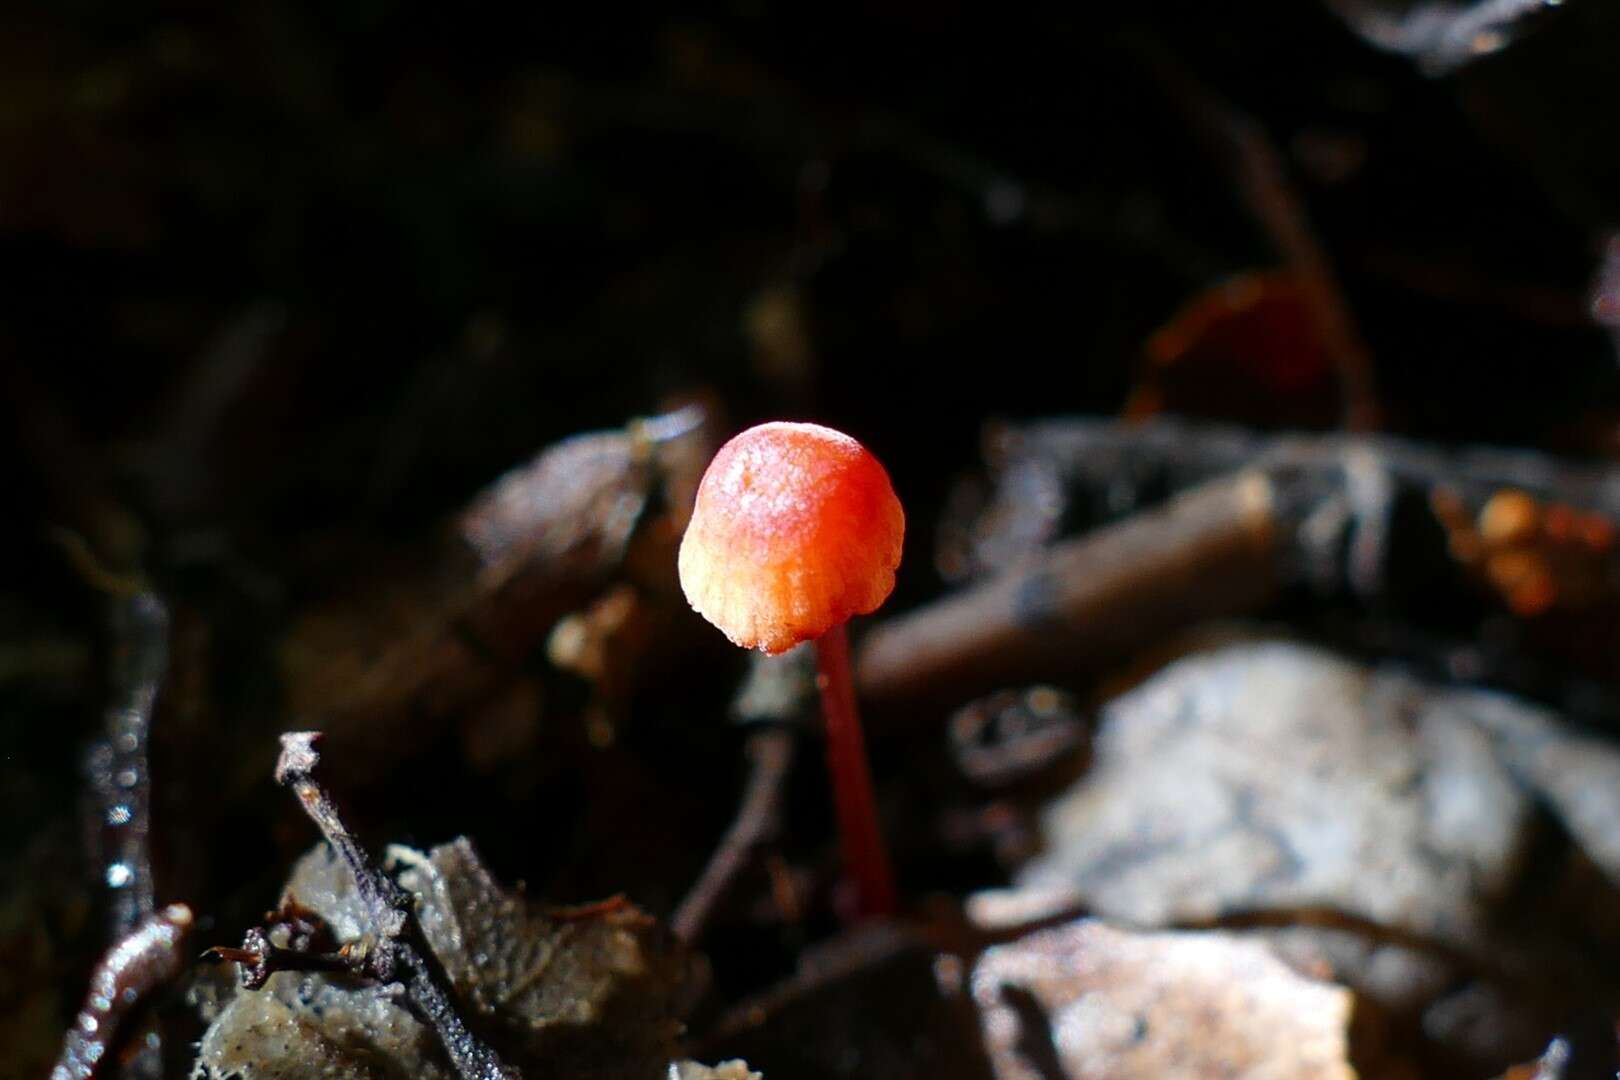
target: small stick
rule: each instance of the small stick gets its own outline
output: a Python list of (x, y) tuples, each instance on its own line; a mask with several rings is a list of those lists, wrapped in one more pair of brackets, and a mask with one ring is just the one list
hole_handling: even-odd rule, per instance
[(762, 1027), (774, 1017), (841, 983), (855, 980), (861, 973), (876, 969), (916, 947), (921, 938), (899, 922), (869, 923), (806, 949), (800, 954), (796, 971), (781, 982), (723, 1012), (711, 1028), (686, 1049), (699, 1056), (710, 1050), (722, 1049), (738, 1037)]
[[(103, 737), (92, 746), (85, 762), (94, 824), (91, 835), (98, 875), (109, 892), (109, 941), (119, 941), (132, 934), (157, 907), (151, 857), (151, 804), (150, 745), (153, 714), (169, 662), (169, 614), (160, 596), (141, 585), (138, 578), (120, 579), (101, 568), (87, 548), (81, 552), (81, 571), (98, 587), (109, 588), (110, 698), (105, 711)], [(141, 1041), (141, 1048), (123, 1068), (127, 1080), (156, 1080), (163, 1071), (161, 1033), (154, 1026)]]
[(793, 733), (782, 729), (769, 729), (751, 737), (746, 750), (753, 765), (735, 818), (698, 879), (676, 910), (671, 923), (676, 938), (690, 945), (696, 942), (707, 926), (716, 906), (760, 849), (779, 829), (783, 786), (794, 759), (795, 743)]
[(128, 934), (156, 908), (149, 847), (151, 787), (149, 763), (150, 728), (156, 699), (168, 665), (168, 612), (160, 597), (148, 590), (112, 598), (112, 699), (106, 711), (106, 737), (92, 749), (89, 762), (90, 781), (104, 838), (103, 878), (112, 893), (111, 918), (114, 939)]
[[(215, 946), (204, 953), (205, 957), (241, 966), (241, 984), (245, 989), (258, 990), (278, 971), (346, 972), (364, 976), (367, 956), (364, 950), (336, 949), (332, 929), (319, 914), (291, 897), (284, 897), (278, 910), (266, 914), (265, 925), (248, 929), (241, 948)], [(272, 936), (276, 930), (287, 930), (288, 947), (280, 947), (273, 942)]]
[(1247, 470), (1182, 494), (1160, 508), (1051, 547), (1017, 568), (873, 628), (864, 639), (856, 669), (862, 692), (873, 699), (949, 700), (1039, 676), (1108, 664), (1178, 628), (1206, 618), (1239, 614), (1255, 609), (1274, 594), (1282, 578), (1276, 483), (1261, 471)]
[(262, 990), (272, 975), (282, 971), (371, 974), (367, 966), (369, 955), (348, 950), (321, 952), (275, 946), (264, 928), (255, 927), (248, 930), (241, 948), (216, 946), (207, 950), (203, 956), (241, 966), (241, 985), (248, 990)]
[(376, 947), (366, 961), (366, 973), (383, 982), (401, 982), (412, 1007), (434, 1028), (461, 1080), (520, 1080), (521, 1073), (503, 1063), (497, 1053), (470, 1031), (454, 1007), (448, 976), (427, 944), (414, 914), (410, 894), (380, 871), (344, 823), (333, 799), (315, 774), (320, 765), (319, 732), (284, 733), (281, 754), (275, 770), (276, 781), (294, 792), (306, 811), (351, 872), (377, 938)]
[(185, 967), (185, 944), (194, 919), (191, 910), (184, 904), (173, 904), (145, 918), (101, 959), (92, 973), (86, 1001), (64, 1038), (62, 1053), (50, 1075), (51, 1080), (89, 1080), (117, 1067), (118, 1050), (131, 1034), (130, 1020), (147, 1005), (154, 994), (175, 979)]

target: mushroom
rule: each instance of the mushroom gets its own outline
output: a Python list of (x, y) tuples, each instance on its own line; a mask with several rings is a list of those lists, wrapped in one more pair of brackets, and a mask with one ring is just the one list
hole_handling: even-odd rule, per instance
[(829, 766), (845, 862), (856, 889), (855, 908), (860, 915), (882, 915), (896, 910), (895, 886), (875, 813), (872, 785), (851, 679), (846, 623), (850, 617), (875, 611), (892, 591), (902, 549), (904, 514), (883, 465), (854, 438), (815, 424), (774, 422), (747, 429), (721, 448), (704, 474), (677, 562), (688, 603), (738, 645), (776, 655), (810, 639), (815, 643)]

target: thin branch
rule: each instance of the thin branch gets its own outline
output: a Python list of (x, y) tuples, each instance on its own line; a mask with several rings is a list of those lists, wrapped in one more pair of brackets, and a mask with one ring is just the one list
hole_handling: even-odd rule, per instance
[(149, 590), (112, 598), (111, 627), (113, 646), (110, 701), (106, 714), (106, 738), (92, 749), (89, 765), (90, 781), (103, 834), (103, 878), (112, 895), (112, 930), (114, 938), (127, 935), (156, 908), (149, 846), (151, 790), (149, 740), (153, 709), (168, 663), (169, 615), (161, 599)]
[(321, 763), (318, 732), (285, 733), (275, 775), (278, 783), (291, 789), (355, 879), (357, 890), (377, 939), (366, 957), (363, 973), (384, 982), (400, 982), (412, 1007), (436, 1032), (461, 1080), (520, 1080), (521, 1073), (502, 1062), (497, 1053), (470, 1031), (454, 1006), (449, 979), (427, 943), (415, 916), (411, 895), (380, 870), (345, 824), (331, 795), (316, 775)]
[(1281, 582), (1280, 553), (1288, 531), (1279, 524), (1279, 483), (1259, 470), (1247, 470), (1179, 496), (1163, 506), (1079, 538), (1056, 543), (1028, 561), (986, 581), (879, 624), (866, 634), (855, 669), (861, 692), (874, 700), (953, 700), (989, 689), (1086, 667), (1100, 668), (1196, 620), (1251, 612), (1269, 599)]
[(173, 981), (186, 966), (186, 943), (193, 921), (192, 911), (184, 904), (173, 904), (145, 918), (100, 960), (92, 974), (85, 1002), (65, 1037), (62, 1052), (50, 1075), (51, 1080), (89, 1080), (117, 1067), (118, 1049), (128, 1042), (132, 1029), (131, 1019), (144, 1010), (155, 993)]
[[(280, 971), (307, 971), (366, 975), (366, 952), (348, 947), (337, 948), (331, 927), (320, 914), (285, 896), (279, 910), (266, 914), (264, 926), (249, 929), (240, 948), (214, 946), (205, 952), (205, 957), (241, 965), (241, 985), (248, 990), (262, 989), (272, 975)], [(272, 937), (279, 931), (286, 931), (286, 947), (276, 945)]]
[(261, 990), (272, 975), (284, 971), (334, 973), (345, 973), (366, 977), (372, 977), (366, 965), (368, 954), (361, 950), (346, 949), (322, 953), (276, 946), (264, 928), (256, 927), (247, 930), (242, 948), (215, 946), (205, 952), (205, 956), (219, 961), (238, 964), (241, 969), (241, 985), (248, 990)]
[[(1004, 685), (1092, 674), (1201, 620), (1246, 615), (1286, 588), (1327, 600), (1319, 628), (1370, 650), (1428, 657), (1444, 672), (1556, 699), (1566, 711), (1607, 724), (1616, 696), (1613, 662), (1620, 591), (1620, 468), (1523, 451), (1435, 446), (1373, 435), (1262, 437), (1239, 429), (1158, 419), (1144, 425), (1061, 417), (1003, 432), (996, 498), (970, 528), (976, 539), (952, 557), (984, 573), (977, 584), (880, 623), (866, 635), (855, 666), (861, 691), (870, 698), (949, 701)], [(1426, 624), (1440, 597), (1455, 598), (1444, 610), (1473, 613), (1473, 630)], [(1026, 470), (1051, 478), (1048, 501), (1031, 507), (1018, 480)], [(1074, 538), (1059, 539), (1059, 522), (1102, 526)], [(1517, 619), (1513, 637), (1504, 639), (1503, 614)], [(1181, 494), (1154, 505), (1164, 490)]]
[(807, 949), (800, 954), (796, 971), (779, 983), (725, 1011), (708, 1030), (687, 1047), (688, 1052), (701, 1056), (710, 1051), (729, 1046), (740, 1036), (765, 1026), (774, 1018), (821, 994), (892, 962), (918, 946), (918, 935), (895, 920), (871, 922)]
[(676, 910), (671, 923), (675, 937), (688, 944), (698, 941), (719, 902), (752, 863), (759, 850), (779, 832), (783, 788), (794, 759), (796, 742), (791, 731), (769, 728), (750, 737), (747, 749), (752, 768), (735, 818), (698, 879)]
[[(169, 615), (161, 598), (132, 579), (129, 587), (112, 589), (108, 599), (111, 648), (110, 699), (106, 708), (103, 738), (92, 746), (85, 762), (94, 822), (92, 857), (109, 895), (109, 941), (119, 941), (134, 933), (157, 907), (151, 857), (151, 786), (149, 744), (154, 708), (169, 662)], [(162, 1033), (153, 1028), (141, 1042), (141, 1048), (124, 1067), (128, 1080), (153, 1080), (162, 1074)], [(91, 582), (103, 588), (120, 583), (101, 570), (93, 555), (85, 548), (82, 567)]]

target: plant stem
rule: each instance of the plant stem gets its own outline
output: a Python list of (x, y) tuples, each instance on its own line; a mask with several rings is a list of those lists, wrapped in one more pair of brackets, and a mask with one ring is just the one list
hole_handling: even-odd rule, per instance
[(871, 776), (851, 680), (848, 640), (844, 623), (816, 639), (818, 678), (825, 722), (827, 755), (846, 868), (856, 887), (856, 909), (859, 916), (882, 916), (894, 913), (898, 903), (889, 857), (878, 825)]
[(316, 774), (321, 765), (320, 732), (295, 732), (281, 735), (282, 750), (275, 771), (276, 782), (292, 790), (331, 846), (355, 878), (357, 892), (369, 916), (377, 940), (366, 973), (382, 982), (401, 982), (410, 1005), (436, 1032), (458, 1076), (466, 1080), (522, 1080), (519, 1072), (505, 1064), (494, 1050), (473, 1034), (455, 1008), (449, 976), (429, 946), (414, 915), (414, 905), (409, 893), (377, 869), (358, 839), (347, 828), (325, 784)]

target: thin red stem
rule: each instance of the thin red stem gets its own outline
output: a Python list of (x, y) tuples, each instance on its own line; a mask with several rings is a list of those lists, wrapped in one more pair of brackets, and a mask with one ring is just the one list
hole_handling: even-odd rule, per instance
[(825, 721), (827, 755), (846, 868), (857, 889), (856, 911), (863, 916), (891, 915), (897, 908), (897, 896), (888, 855), (878, 824), (871, 776), (851, 680), (848, 641), (844, 624), (840, 624), (816, 640), (818, 679)]

